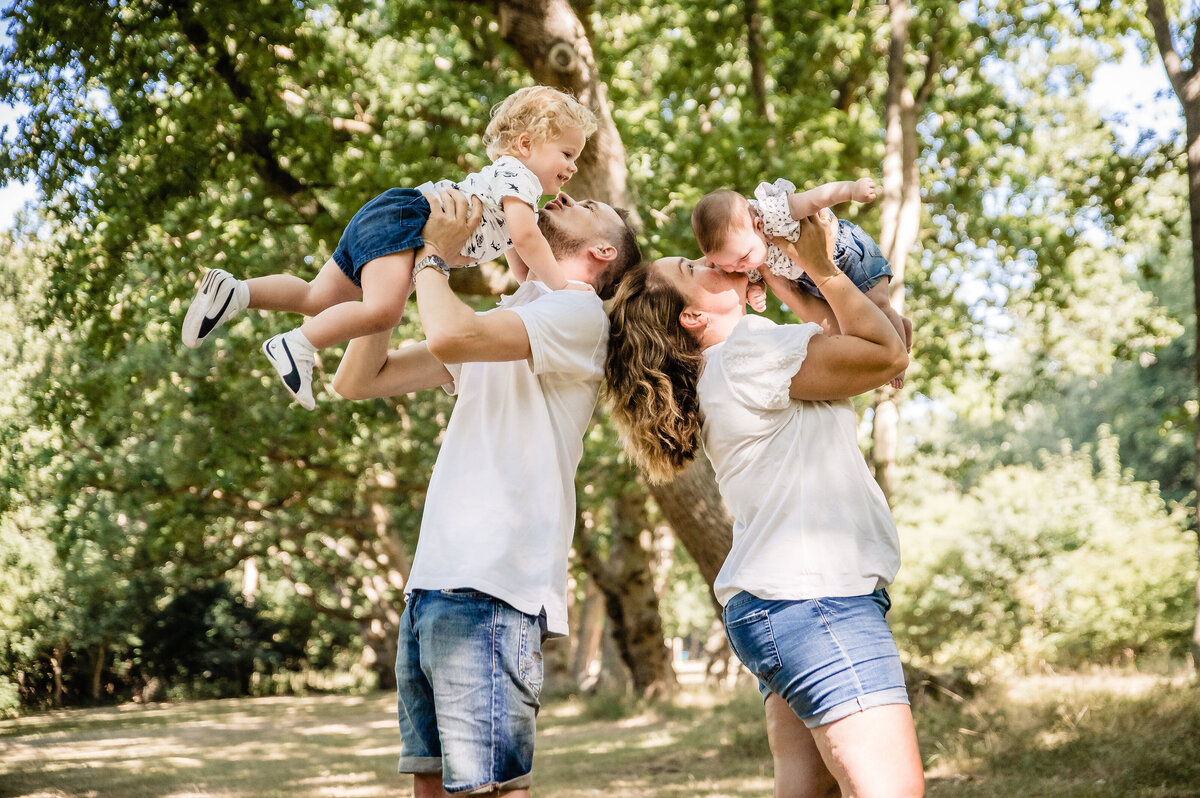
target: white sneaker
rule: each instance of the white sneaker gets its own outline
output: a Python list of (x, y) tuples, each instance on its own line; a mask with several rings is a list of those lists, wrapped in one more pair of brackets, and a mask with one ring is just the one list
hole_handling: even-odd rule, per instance
[(282, 379), (285, 386), (301, 406), (308, 410), (315, 409), (315, 402), (312, 392), (312, 376), (315, 359), (313, 348), (304, 340), (297, 341), (295, 335), (303, 336), (298, 329), (269, 338), (263, 345), (262, 349)]
[(249, 289), (245, 282), (236, 278), (228, 272), (220, 269), (212, 269), (205, 276), (186, 314), (182, 329), (182, 339), (185, 346), (192, 349), (198, 348), (211, 332), (249, 305)]

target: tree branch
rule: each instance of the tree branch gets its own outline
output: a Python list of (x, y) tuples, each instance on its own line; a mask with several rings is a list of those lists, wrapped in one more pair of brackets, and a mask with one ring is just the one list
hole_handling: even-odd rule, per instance
[(1175, 48), (1171, 34), (1169, 22), (1162, 0), (1147, 0), (1147, 16), (1153, 28), (1156, 42), (1170, 81), (1176, 94), (1181, 101), (1185, 100), (1186, 84), (1195, 65), (1189, 70), (1184, 69), (1179, 55)]

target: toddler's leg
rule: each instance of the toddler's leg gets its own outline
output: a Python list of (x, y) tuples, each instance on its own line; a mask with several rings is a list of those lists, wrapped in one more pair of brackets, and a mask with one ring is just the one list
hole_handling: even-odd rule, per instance
[[(907, 318), (901, 317), (891, 305), (888, 294), (890, 279), (885, 277), (865, 293), (881, 310), (893, 325), (901, 339), (905, 344), (907, 350), (911, 351), (911, 323)], [(903, 388), (905, 379), (905, 372), (902, 372), (890, 381), (892, 387), (898, 389)]]
[(297, 312), (312, 317), (337, 304), (360, 299), (363, 293), (345, 274), (334, 260), (329, 259), (322, 267), (317, 276), (310, 281), (288, 274), (279, 274), (246, 280), (249, 291), (249, 307), (276, 311)]
[(373, 259), (364, 265), (361, 272), (362, 289), (359, 303), (345, 300), (327, 307), (304, 323), (300, 329), (315, 348), (319, 349), (358, 337), (392, 329), (400, 322), (411, 288), (414, 253), (410, 250)]
[[(361, 272), (363, 288), (360, 292), (331, 260), (311, 284), (308, 296), (315, 303), (312, 308), (332, 301), (300, 327), (270, 339), (261, 347), (277, 370), (287, 389), (304, 408), (312, 410), (315, 406), (312, 390), (312, 374), (316, 350), (361, 336), (389, 330), (399, 323), (411, 286), (414, 254), (411, 250), (374, 259), (365, 264)], [(289, 288), (284, 282), (278, 281), (268, 287), (283, 289), (277, 296), (282, 296)], [(342, 280), (354, 290), (354, 296), (337, 281)], [(328, 271), (331, 264), (337, 275)]]

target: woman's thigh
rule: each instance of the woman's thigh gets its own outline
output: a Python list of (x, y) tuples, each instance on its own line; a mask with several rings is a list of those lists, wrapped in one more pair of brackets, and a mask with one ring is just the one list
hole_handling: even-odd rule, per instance
[(815, 742), (813, 733), (786, 703), (778, 695), (768, 694), (764, 705), (768, 735), (773, 760), (775, 785), (774, 798), (836, 798), (839, 794), (838, 782), (827, 767)]
[(841, 786), (843, 796), (857, 798), (913, 798), (924, 794), (923, 769), (910, 707), (903, 704), (892, 704), (868, 709), (811, 730), (814, 742), (825, 764)]

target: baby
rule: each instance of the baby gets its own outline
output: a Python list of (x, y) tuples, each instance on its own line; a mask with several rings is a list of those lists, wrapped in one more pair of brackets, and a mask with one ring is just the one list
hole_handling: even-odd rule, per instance
[[(761, 278), (757, 270), (765, 266), (775, 274), (791, 280), (802, 290), (824, 301), (824, 297), (811, 278), (781, 250), (770, 242), (768, 237), (781, 237), (794, 242), (798, 236), (799, 220), (845, 201), (871, 202), (877, 197), (873, 179), (829, 183), (796, 194), (794, 184), (781, 178), (773, 184), (760, 183), (751, 201), (734, 191), (725, 189), (712, 192), (701, 199), (692, 214), (692, 226), (700, 247), (710, 264), (727, 272), (747, 273), (752, 281), (749, 302), (758, 310), (765, 309), (765, 294), (756, 285)], [(904, 326), (909, 323), (890, 306), (888, 291), (892, 270), (875, 241), (858, 226), (845, 220), (839, 220), (838, 230), (831, 254), (835, 264), (875, 303), (893, 324), (907, 345), (912, 334)], [(902, 374), (891, 381), (892, 387), (901, 388), (905, 379)]]
[(198, 348), (214, 330), (246, 307), (304, 313), (309, 318), (299, 327), (268, 339), (262, 347), (289, 391), (304, 408), (313, 410), (312, 373), (316, 350), (395, 327), (401, 319), (413, 282), (414, 252), (422, 246), (421, 230), (431, 211), (424, 194), (451, 187), (483, 200), (483, 219), (461, 253), (475, 264), (506, 254), (510, 268), (520, 282), (531, 273), (555, 291), (568, 285), (537, 223), (542, 194), (556, 195), (577, 170), (576, 162), (597, 124), (594, 114), (574, 98), (550, 87), (537, 86), (518, 90), (496, 107), (484, 136), (488, 156), (494, 160), (489, 166), (456, 182), (446, 180), (413, 188), (392, 188), (368, 202), (351, 219), (329, 261), (311, 282), (287, 273), (241, 280), (222, 269), (207, 272), (183, 322), (182, 337), (185, 347)]

